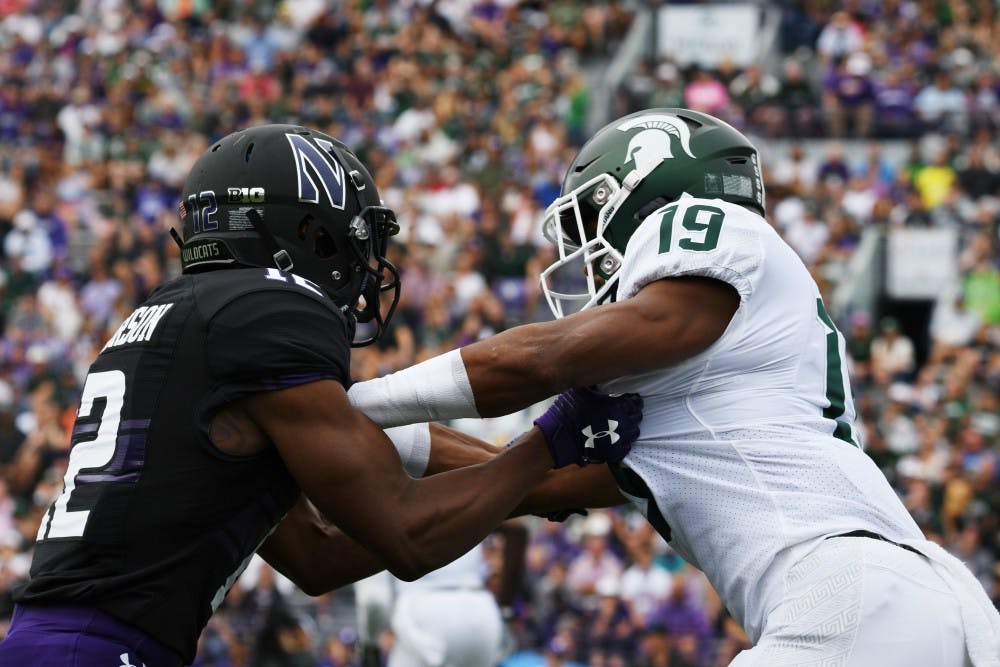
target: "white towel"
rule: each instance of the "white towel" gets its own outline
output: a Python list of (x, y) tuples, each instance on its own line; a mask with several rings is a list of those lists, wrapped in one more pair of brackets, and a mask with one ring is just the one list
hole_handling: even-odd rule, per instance
[(966, 640), (967, 651), (974, 667), (1000, 667), (1000, 614), (993, 605), (982, 586), (969, 569), (957, 558), (935, 543), (921, 539), (899, 541), (899, 543), (912, 547), (929, 559), (933, 568), (952, 589), (959, 601)]

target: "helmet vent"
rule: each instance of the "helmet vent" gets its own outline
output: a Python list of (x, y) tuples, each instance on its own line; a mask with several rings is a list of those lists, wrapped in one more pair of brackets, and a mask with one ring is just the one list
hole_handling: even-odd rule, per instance
[(297, 230), (297, 235), (300, 241), (305, 241), (308, 235), (310, 226), (314, 219), (312, 215), (305, 215), (299, 223)]
[(324, 259), (331, 257), (337, 254), (337, 248), (332, 236), (327, 231), (324, 227), (320, 226), (316, 232), (314, 240), (314, 251), (317, 256)]
[(737, 158), (730, 158), (726, 161), (730, 164), (738, 164), (742, 165), (747, 163), (747, 157), (739, 157)]
[(215, 152), (220, 149), (222, 144), (221, 143), (217, 143), (211, 150), (211, 152)]
[(255, 145), (252, 141), (248, 146), (245, 153), (245, 162), (249, 163), (253, 149)]

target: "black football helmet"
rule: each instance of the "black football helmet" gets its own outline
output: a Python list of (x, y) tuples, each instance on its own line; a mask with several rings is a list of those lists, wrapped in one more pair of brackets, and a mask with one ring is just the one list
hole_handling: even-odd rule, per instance
[[(371, 174), (346, 145), (329, 135), (297, 125), (267, 124), (235, 132), (215, 142), (196, 162), (185, 180), (180, 210), (184, 237), (173, 234), (181, 247), (182, 271), (190, 273), (228, 266), (265, 267), (291, 273), (316, 283), (343, 311), (351, 323), (371, 323), (372, 335), (351, 345), (369, 345), (379, 337), (390, 320), (398, 302), (400, 290), (399, 271), (385, 258), (389, 237), (400, 231), (393, 211), (383, 205)], [(393, 291), (383, 314), (381, 293)]]
[[(580, 149), (566, 173), (560, 195), (546, 210), (543, 220), (543, 234), (557, 246), (558, 259), (542, 273), (541, 286), (555, 318), (602, 303), (613, 296), (626, 247), (631, 236), (650, 213), (686, 194), (699, 198), (718, 199), (741, 205), (764, 216), (765, 202), (758, 152), (751, 142), (735, 128), (708, 114), (681, 108), (654, 108), (624, 116), (603, 127)], [(577, 276), (583, 276), (586, 284), (578, 285)]]

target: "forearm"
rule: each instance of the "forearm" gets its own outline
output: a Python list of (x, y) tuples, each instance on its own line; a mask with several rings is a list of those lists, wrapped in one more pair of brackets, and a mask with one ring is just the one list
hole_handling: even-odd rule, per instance
[(429, 429), (430, 439), (429, 459), (427, 463), (425, 474), (430, 475), (483, 463), (490, 460), (504, 448), (495, 446), (463, 432), (438, 424), (431, 424)]
[[(587, 507), (592, 508), (613, 506), (626, 502), (606, 465), (592, 465), (584, 468), (573, 466), (548, 471), (539, 483), (532, 488), (514, 510), (510, 516), (530, 514), (546, 514), (554, 511)], [(431, 455), (426, 474), (434, 474), (486, 462), (504, 450), (462, 432), (440, 425), (435, 424), (430, 426), (431, 442)]]
[(258, 550), (259, 555), (277, 570), (297, 584), (301, 589), (311, 595), (319, 595), (362, 579), (385, 569), (385, 564), (370, 551), (348, 536), (322, 517), (303, 495), (297, 504)]
[(543, 479), (551, 464), (551, 458), (541, 434), (536, 427), (498, 455), (483, 463), (426, 477), (409, 486), (397, 505), (405, 509), (398, 518), (404, 538), (396, 542), (397, 555), (404, 566), (393, 573), (405, 579), (414, 578), (449, 562), (479, 542), (507, 517), (523, 499), (528, 490)]
[(376, 379), (353, 384), (348, 391), (348, 398), (352, 406), (364, 413), (382, 428), (459, 418), (479, 418), (473, 393), (468, 381), (468, 376), (459, 351), (454, 350), (410, 367)]
[(422, 423), (384, 429), (385, 433), (392, 442), (408, 475), (414, 478), (418, 478), (485, 462), (493, 458), (501, 449), (472, 436), (439, 424)]
[(594, 508), (611, 507), (625, 503), (626, 499), (622, 495), (607, 465), (590, 465), (583, 468), (573, 466), (549, 471), (545, 478), (529, 492), (514, 510), (511, 516), (519, 516), (533, 514), (545, 516), (553, 512), (583, 508)]
[(566, 365), (556, 353), (559, 335), (554, 322), (543, 325), (526, 325), (512, 329), (470, 346), (449, 352), (385, 376), (352, 385), (347, 393), (351, 404), (383, 428), (415, 423), (462, 418), (474, 418), (503, 415), (529, 406), (570, 387), (575, 376), (573, 364)]
[(571, 387), (586, 384), (581, 373), (589, 363), (586, 356), (575, 352), (581, 332), (565, 326), (562, 320), (516, 327), (461, 349), (462, 358), (479, 414), (484, 417), (504, 415), (525, 408)]

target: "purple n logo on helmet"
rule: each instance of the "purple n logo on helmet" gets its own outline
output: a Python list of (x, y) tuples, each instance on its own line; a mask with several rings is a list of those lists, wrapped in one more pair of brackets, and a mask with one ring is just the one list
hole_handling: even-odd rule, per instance
[(343, 211), (345, 204), (345, 187), (344, 168), (332, 157), (333, 145), (326, 140), (315, 138), (315, 144), (300, 134), (286, 133), (294, 158), (297, 174), (299, 201), (319, 204), (319, 187), (312, 176), (316, 176), (332, 207)]

